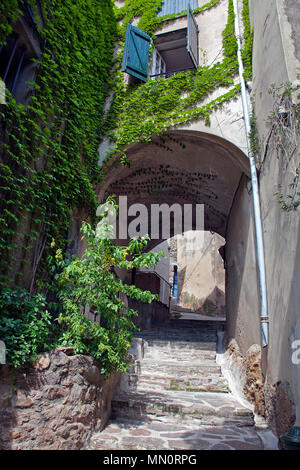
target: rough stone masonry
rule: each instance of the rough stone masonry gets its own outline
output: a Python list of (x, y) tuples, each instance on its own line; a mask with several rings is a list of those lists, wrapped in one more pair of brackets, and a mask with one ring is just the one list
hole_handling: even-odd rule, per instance
[(59, 348), (49, 353), (43, 354), (34, 364), (32, 369), (26, 373), (22, 370), (10, 372), (6, 366), (2, 366), (0, 373), (0, 449), (26, 450), (30, 449), (67, 450), (80, 449), (85, 446), (93, 432), (103, 430), (109, 418), (112, 397), (121, 377), (121, 372), (114, 373), (106, 380), (101, 373), (99, 364), (91, 357), (80, 355), (73, 355), (72, 348)]

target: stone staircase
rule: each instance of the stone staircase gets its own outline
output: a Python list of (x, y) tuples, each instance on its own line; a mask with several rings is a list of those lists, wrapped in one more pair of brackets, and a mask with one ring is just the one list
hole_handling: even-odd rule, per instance
[(224, 329), (224, 321), (195, 321), (197, 320), (171, 319), (167, 326), (137, 333), (134, 344), (136, 361), (127, 374), (123, 376), (120, 388), (113, 400), (111, 421), (103, 432), (93, 435), (90, 443), (91, 449), (219, 449), (262, 449), (262, 444), (254, 428), (254, 417), (251, 410), (242, 406), (231, 393), (227, 381), (222, 375), (221, 367), (216, 363), (217, 331)]

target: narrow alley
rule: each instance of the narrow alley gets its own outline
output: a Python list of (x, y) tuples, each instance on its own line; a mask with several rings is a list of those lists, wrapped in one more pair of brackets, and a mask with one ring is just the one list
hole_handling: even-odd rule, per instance
[(137, 334), (135, 342), (141, 361), (137, 360), (123, 381), (112, 403), (112, 418), (103, 432), (93, 435), (89, 448), (95, 450), (184, 450), (224, 450), (237, 449), (260, 450), (264, 449), (263, 439), (256, 430), (253, 412), (240, 404), (230, 391), (228, 383), (216, 361), (217, 352), (217, 331), (223, 331), (225, 322), (220, 320), (204, 320), (188, 319), (192, 316), (184, 314), (179, 318), (172, 318), (167, 326), (143, 331)]

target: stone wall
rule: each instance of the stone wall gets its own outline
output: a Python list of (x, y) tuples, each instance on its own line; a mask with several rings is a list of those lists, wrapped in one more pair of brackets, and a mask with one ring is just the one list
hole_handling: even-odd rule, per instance
[(72, 353), (71, 348), (60, 348), (49, 353), (43, 354), (35, 363), (33, 369), (26, 373), (21, 370), (10, 372), (6, 366), (2, 366), (0, 373), (0, 449), (7, 450), (73, 450), (86, 448), (92, 432), (102, 430), (109, 419), (111, 402), (114, 393), (121, 379), (121, 372), (114, 373), (106, 380), (101, 373), (99, 364), (91, 357), (80, 355), (66, 355)]
[(236, 392), (242, 400), (246, 399), (248, 403), (253, 404), (253, 411), (261, 416), (265, 416), (265, 405), (264, 382), (262, 371), (261, 348), (259, 344), (254, 344), (247, 350), (245, 354), (241, 354), (237, 341), (231, 340), (228, 345), (227, 350), (223, 357), (223, 365), (228, 371)]

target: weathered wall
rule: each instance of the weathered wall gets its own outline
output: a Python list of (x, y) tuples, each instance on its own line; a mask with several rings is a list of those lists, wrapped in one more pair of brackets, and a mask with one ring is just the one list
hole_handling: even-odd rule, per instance
[[(196, 232), (194, 242), (189, 240), (186, 235), (178, 240), (177, 254), (178, 274), (178, 299), (181, 305), (208, 314), (214, 314), (219, 315), (225, 313), (225, 279), (224, 266), (218, 250), (224, 243), (224, 239), (217, 234), (206, 231), (204, 232)], [(188, 233), (188, 238), (192, 235)]]
[(231, 211), (227, 228), (227, 235), (225, 251), (226, 283), (227, 337), (229, 342), (233, 337), (239, 345), (241, 353), (245, 354), (249, 347), (253, 344), (260, 343), (259, 308), (259, 301), (257, 285), (257, 277), (255, 243), (253, 221), (252, 194), (248, 192), (249, 184), (248, 178), (242, 177)]
[[(299, 288), (300, 278), (300, 223), (298, 211), (286, 212), (279, 208), (279, 203), (273, 194), (277, 184), (281, 184), (286, 189), (292, 178), (291, 173), (285, 169), (283, 163), (279, 162), (273, 152), (268, 152), (262, 168), (261, 175), (262, 216), (264, 221), (264, 234), (268, 296), (268, 304), (270, 319), (270, 342), (267, 350), (265, 362), (267, 370), (266, 388), (270, 397), (270, 401), (267, 407), (275, 426), (289, 411), (282, 408), (274, 416), (274, 408), (272, 400), (273, 391), (276, 392), (276, 388), (284, 384), (284, 388), (290, 392), (282, 391), (285, 396), (291, 395), (291, 405), (289, 413), (294, 416), (294, 407), (298, 405), (298, 422), (300, 418), (300, 366), (292, 363), (292, 341), (300, 339), (300, 320), (299, 316), (300, 294)], [(280, 426), (279, 431), (287, 431)]]
[[(266, 415), (273, 429), (280, 435), (287, 431), (295, 422), (300, 423), (300, 366), (292, 363), (292, 342), (300, 338), (300, 320), (299, 316), (300, 294), (299, 286), (300, 276), (300, 230), (299, 210), (288, 212), (282, 210), (273, 192), (281, 185), (284, 193), (293, 179), (293, 170), (299, 160), (299, 153), (288, 165), (279, 159), (275, 150), (268, 140), (270, 130), (267, 119), (272, 110), (273, 100), (268, 90), (272, 83), (278, 85), (290, 81), (296, 84), (296, 71), (300, 72), (299, 61), (299, 23), (300, 3), (292, 0), (279, 1), (274, 0), (252, 1), (250, 3), (252, 22), (254, 26), (253, 83), (252, 95), (254, 102), (257, 119), (257, 127), (261, 142), (261, 150), (260, 155), (261, 165), (259, 177), (265, 253), (269, 314), (270, 318), (269, 331), (269, 345), (262, 351), (262, 367), (265, 378), (265, 399)], [(260, 328), (257, 316), (259, 311), (257, 292), (257, 278), (255, 270), (255, 245), (253, 239), (253, 229), (250, 218), (252, 204), (245, 186), (240, 188), (231, 212), (227, 233), (227, 258), (228, 268), (227, 277), (229, 332), (229, 337), (235, 337), (241, 353), (245, 354), (251, 344), (259, 343)]]
[[(102, 430), (109, 419), (111, 400), (121, 378), (121, 373), (112, 374), (106, 381), (101, 373), (99, 364), (90, 357), (79, 355), (69, 356), (59, 349), (47, 354), (42, 355), (30, 372), (16, 371), (12, 374), (4, 365), (0, 371), (0, 449), (9, 450), (73, 450), (85, 448), (93, 431)], [(70, 348), (65, 348), (65, 352), (71, 353)]]
[[(300, 71), (299, 52), (299, 23), (300, 7), (299, 2), (291, 0), (279, 1), (256, 2), (252, 16), (255, 30), (254, 55), (253, 59), (254, 71), (253, 93), (258, 121), (258, 129), (263, 145), (262, 151), (265, 156), (261, 170), (260, 181), (267, 277), (269, 316), (270, 314), (270, 345), (265, 353), (266, 375), (266, 410), (270, 420), (279, 434), (284, 432), (291, 426), (297, 408), (298, 426), (300, 422), (300, 366), (292, 363), (292, 353), (291, 344), (294, 339), (299, 339), (299, 314), (300, 296), (299, 291), (300, 269), (300, 248), (299, 231), (300, 227), (299, 210), (287, 213), (280, 209), (277, 199), (273, 195), (278, 186), (282, 185), (283, 191), (287, 189), (293, 178), (293, 161), (287, 168), (284, 162), (278, 159), (272, 146), (266, 147), (269, 130), (265, 121), (272, 108), (272, 100), (267, 90), (271, 83), (280, 84), (291, 80), (295, 85), (297, 75)], [(299, 153), (295, 158), (299, 161)]]

